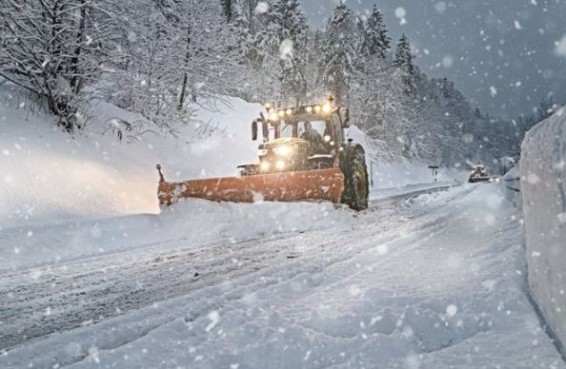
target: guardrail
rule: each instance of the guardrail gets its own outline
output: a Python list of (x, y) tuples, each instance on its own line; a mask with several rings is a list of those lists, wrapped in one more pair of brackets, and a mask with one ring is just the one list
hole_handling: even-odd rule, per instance
[(506, 198), (514, 203), (518, 207), (522, 207), (522, 200), (520, 184), (521, 179), (518, 175), (514, 175), (507, 178), (502, 178), (504, 187), (506, 192), (505, 193)]
[(506, 178), (504, 179), (505, 185), (506, 188), (513, 191), (518, 192), (520, 192), (520, 177), (516, 176), (518, 177)]

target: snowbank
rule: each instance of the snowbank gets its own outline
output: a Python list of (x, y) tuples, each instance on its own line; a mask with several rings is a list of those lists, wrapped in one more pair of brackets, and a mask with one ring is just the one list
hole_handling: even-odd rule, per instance
[(380, 152), (378, 148), (372, 148), (368, 138), (357, 126), (352, 126), (348, 129), (347, 136), (356, 142), (362, 144), (366, 150), (366, 159), (370, 176), (372, 178), (371, 195), (372, 198), (379, 198), (385, 196), (389, 196), (413, 187), (422, 188), (427, 185), (435, 184), (451, 184), (467, 182), (468, 171), (453, 168), (441, 168), (434, 170), (430, 169), (428, 165), (436, 165), (436, 163), (430, 163), (428, 164), (416, 161), (409, 161), (403, 158), (399, 158), (396, 160), (388, 161), (384, 154)]
[[(79, 219), (159, 212), (156, 195), (158, 177), (154, 166), (161, 162), (168, 178), (172, 180), (214, 176), (235, 175), (237, 165), (255, 160), (256, 146), (248, 137), (241, 137), (262, 108), (259, 104), (250, 104), (238, 99), (228, 98), (221, 104), (205, 107), (197, 107), (193, 125), (178, 127), (177, 138), (156, 129), (138, 136), (136, 140), (125, 139), (118, 141), (116, 132), (108, 129), (117, 119), (135, 123), (141, 117), (104, 102), (93, 103), (89, 113), (92, 117), (83, 132), (74, 136), (66, 135), (56, 128), (48, 115), (29, 113), (25, 102), (6, 85), (0, 87), (0, 167), (2, 171), (0, 191), (0, 229), (66, 219)], [(208, 124), (217, 127), (216, 131), (197, 141), (199, 129)]]
[(520, 166), (521, 187), (525, 217), (526, 239), (529, 273), (529, 282), (535, 299), (539, 305), (543, 314), (562, 343), (566, 345), (566, 267), (566, 170), (565, 166), (566, 156), (566, 109), (562, 108), (554, 115), (531, 130), (526, 137), (522, 147), (522, 158)]
[(350, 229), (356, 222), (353, 212), (337, 209), (330, 203), (321, 204), (307, 203), (280, 204), (272, 203), (238, 204), (221, 204), (195, 199), (165, 209), (160, 215), (148, 214), (109, 218), (63, 221), (8, 229), (0, 233), (0, 270), (36, 267), (46, 265), (55, 265), (76, 260), (120, 253), (133, 249), (140, 250), (158, 249), (164, 251), (181, 248), (199, 248), (216, 242), (235, 243), (263, 237), (269, 239), (285, 233), (314, 231), (328, 228), (341, 229)]

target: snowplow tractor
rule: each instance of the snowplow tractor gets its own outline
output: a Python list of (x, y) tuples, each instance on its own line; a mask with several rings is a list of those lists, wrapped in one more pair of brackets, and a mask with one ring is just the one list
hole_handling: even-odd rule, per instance
[(475, 165), (470, 172), (468, 183), (486, 182), (489, 182), (491, 178), (489, 176), (486, 168), (482, 165)]
[(344, 129), (348, 127), (347, 116), (339, 106), (335, 106), (331, 98), (321, 104), (309, 105), (275, 110), (266, 105), (266, 115), (262, 114), (252, 124), (252, 140), (258, 140), (261, 131), (261, 142), (258, 148), (258, 162), (238, 166), (240, 176), (192, 180), (175, 183), (166, 181), (160, 165), (157, 167), (160, 177), (158, 196), (161, 205), (171, 205), (184, 198), (197, 198), (220, 202), (246, 202), (269, 201), (291, 202), (300, 201), (326, 201), (345, 204), (355, 210), (363, 210), (368, 207), (369, 181), (365, 158), (365, 152), (362, 146), (344, 139)]

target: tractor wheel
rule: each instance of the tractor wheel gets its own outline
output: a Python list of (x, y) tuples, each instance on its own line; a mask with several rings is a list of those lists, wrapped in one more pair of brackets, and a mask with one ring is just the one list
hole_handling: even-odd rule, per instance
[(344, 171), (345, 179), (345, 192), (343, 200), (348, 206), (354, 210), (359, 211), (364, 210), (368, 208), (369, 187), (369, 178), (363, 150), (357, 149), (350, 155), (348, 162), (348, 168)]

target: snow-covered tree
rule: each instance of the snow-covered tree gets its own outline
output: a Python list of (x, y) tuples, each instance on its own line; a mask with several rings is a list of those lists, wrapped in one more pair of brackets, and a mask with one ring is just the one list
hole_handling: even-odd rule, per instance
[(383, 59), (385, 59), (390, 49), (390, 39), (387, 33), (386, 27), (383, 21), (383, 15), (378, 9), (374, 4), (372, 12), (365, 23), (363, 34), (362, 55), (377, 55)]
[(237, 35), (239, 49), (245, 60), (248, 65), (257, 71), (261, 68), (268, 52), (270, 33), (268, 26), (268, 22), (272, 8), (269, 3), (261, 3), (256, 0), (239, 0), (236, 7), (236, 16), (234, 29)]
[(298, 0), (277, 0), (273, 6), (273, 11), (271, 15), (273, 31), (275, 38), (273, 46), (277, 49), (280, 59), (280, 65), (281, 97), (283, 100), (287, 96), (293, 97), (298, 104), (306, 98), (307, 88), (305, 74), (305, 68), (307, 27), (306, 20), (303, 14)]
[(358, 38), (356, 34), (356, 23), (351, 10), (346, 6), (345, 2), (341, 2), (334, 10), (333, 15), (326, 28), (322, 59), (322, 74), (324, 83), (327, 89), (332, 92), (335, 97), (337, 102), (343, 104), (348, 102), (351, 78), (355, 68)]
[(402, 78), (405, 84), (405, 89), (407, 94), (411, 95), (415, 94), (416, 90), (417, 76), (417, 71), (414, 64), (413, 59), (409, 38), (404, 34), (403, 34), (398, 43), (395, 55), (394, 64), (403, 74)]
[(233, 20), (234, 12), (233, 0), (220, 0), (222, 10), (222, 14), (224, 18), (228, 23), (232, 21)]
[(83, 86), (94, 81), (100, 76), (102, 62), (107, 61), (113, 47), (112, 37), (107, 31), (114, 20), (112, 13), (103, 9), (101, 3), (84, 0), (5, 0), (0, 7), (0, 28), (1, 32), (0, 65), (0, 75), (28, 91), (42, 103), (57, 117), (58, 123), (68, 131), (72, 131), (78, 126), (76, 111), (82, 99)]
[(150, 120), (160, 125), (189, 120), (190, 112), (186, 108), (189, 102), (198, 101), (198, 97), (205, 97), (222, 92), (234, 94), (243, 77), (238, 71), (238, 58), (234, 47), (230, 48), (225, 42), (234, 40), (224, 37), (229, 30), (224, 22), (219, 22), (222, 10), (219, 2), (205, 2), (194, 0), (175, 1), (171, 0), (123, 0), (123, 25), (126, 36), (122, 46), (123, 53), (128, 56), (128, 65), (117, 65), (111, 78), (112, 82), (106, 84), (111, 99), (120, 106), (140, 113)]

